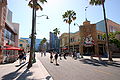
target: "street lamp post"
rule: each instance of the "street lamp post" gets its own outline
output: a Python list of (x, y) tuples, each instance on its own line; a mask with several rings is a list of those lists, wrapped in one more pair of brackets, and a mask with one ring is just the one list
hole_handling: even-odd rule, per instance
[[(80, 32), (80, 25), (79, 25), (76, 23), (74, 23), (74, 27), (76, 24), (79, 28), (79, 54), (80, 52), (80, 39), (81, 41)], [(83, 58), (82, 52), (81, 54), (81, 58)]]

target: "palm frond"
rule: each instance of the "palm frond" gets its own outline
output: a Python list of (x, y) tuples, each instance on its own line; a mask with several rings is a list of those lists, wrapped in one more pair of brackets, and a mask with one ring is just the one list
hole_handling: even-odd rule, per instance
[(36, 10), (40, 9), (42, 12), (43, 8), (41, 7), (42, 6), (37, 3), (36, 6)]
[(43, 4), (48, 1), (46, 0), (38, 0)]
[(72, 10), (67, 10), (67, 12), (66, 12), (62, 15), (64, 20), (63, 21), (69, 24), (71, 24), (72, 21), (76, 19), (76, 13)]
[(32, 1), (29, 1), (28, 6), (32, 8), (33, 8), (33, 4)]
[(104, 0), (90, 0), (89, 4), (94, 5), (101, 5), (106, 1)]
[[(34, 8), (37, 10), (41, 9), (40, 10), (42, 11), (43, 10), (42, 6), (38, 3), (38, 0), (36, 0), (35, 4), (33, 6), (33, 0), (30, 0), (28, 4), (29, 7)], [(44, 4), (44, 3), (48, 1), (46, 0), (39, 0), (40, 3)]]

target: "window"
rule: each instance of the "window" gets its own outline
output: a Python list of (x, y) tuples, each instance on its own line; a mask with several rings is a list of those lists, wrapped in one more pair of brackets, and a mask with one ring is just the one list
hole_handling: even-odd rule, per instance
[(24, 45), (22, 44), (18, 45), (21, 47)]
[(100, 39), (100, 35), (98, 35), (98, 39)]

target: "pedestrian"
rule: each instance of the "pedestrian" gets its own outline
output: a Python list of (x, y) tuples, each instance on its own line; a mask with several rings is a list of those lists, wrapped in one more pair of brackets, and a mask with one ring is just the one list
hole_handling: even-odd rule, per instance
[(67, 59), (66, 56), (67, 55), (64, 51), (63, 53), (64, 59)]
[(23, 59), (25, 63), (26, 61), (26, 54), (27, 53), (23, 52)]
[(61, 59), (62, 55), (62, 52), (59, 53), (60, 60), (62, 60), (62, 57)]
[(75, 52), (72, 53), (73, 56), (72, 56), (74, 60), (75, 56)]
[(20, 52), (18, 57), (19, 61), (20, 66), (21, 65), (23, 57), (24, 56), (22, 52)]
[(43, 52), (41, 50), (41, 58), (43, 56)]
[(77, 59), (77, 54), (75, 50), (73, 53), (73, 59), (77, 60), (75, 59)]
[(54, 52), (50, 51), (50, 63), (53, 63), (53, 53)]
[(54, 57), (56, 66), (57, 65), (59, 65), (57, 61), (58, 57), (58, 53), (57, 52), (53, 52), (55, 53)]
[(79, 58), (80, 60), (80, 54), (78, 50), (77, 52), (77, 60)]
[(46, 51), (42, 52), (44, 53), (44, 56), (46, 56)]

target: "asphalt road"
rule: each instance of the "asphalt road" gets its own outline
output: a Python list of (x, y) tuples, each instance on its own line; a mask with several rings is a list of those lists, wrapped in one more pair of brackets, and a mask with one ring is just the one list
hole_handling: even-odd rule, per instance
[(43, 57), (45, 56), (41, 57), (40, 54), (40, 53), (37, 54), (39, 55), (38, 58), (42, 63), (45, 67), (49, 73), (50, 73), (54, 80), (120, 80), (120, 62), (108, 63), (110, 62), (103, 61), (105, 62), (101, 61), (88, 59), (89, 58), (79, 59), (75, 60), (70, 57), (67, 57), (67, 60), (66, 60), (62, 58), (62, 60), (58, 59), (59, 66), (56, 66), (54, 61), (54, 63), (50, 63), (49, 57), (49, 53), (47, 53), (47, 56)]

